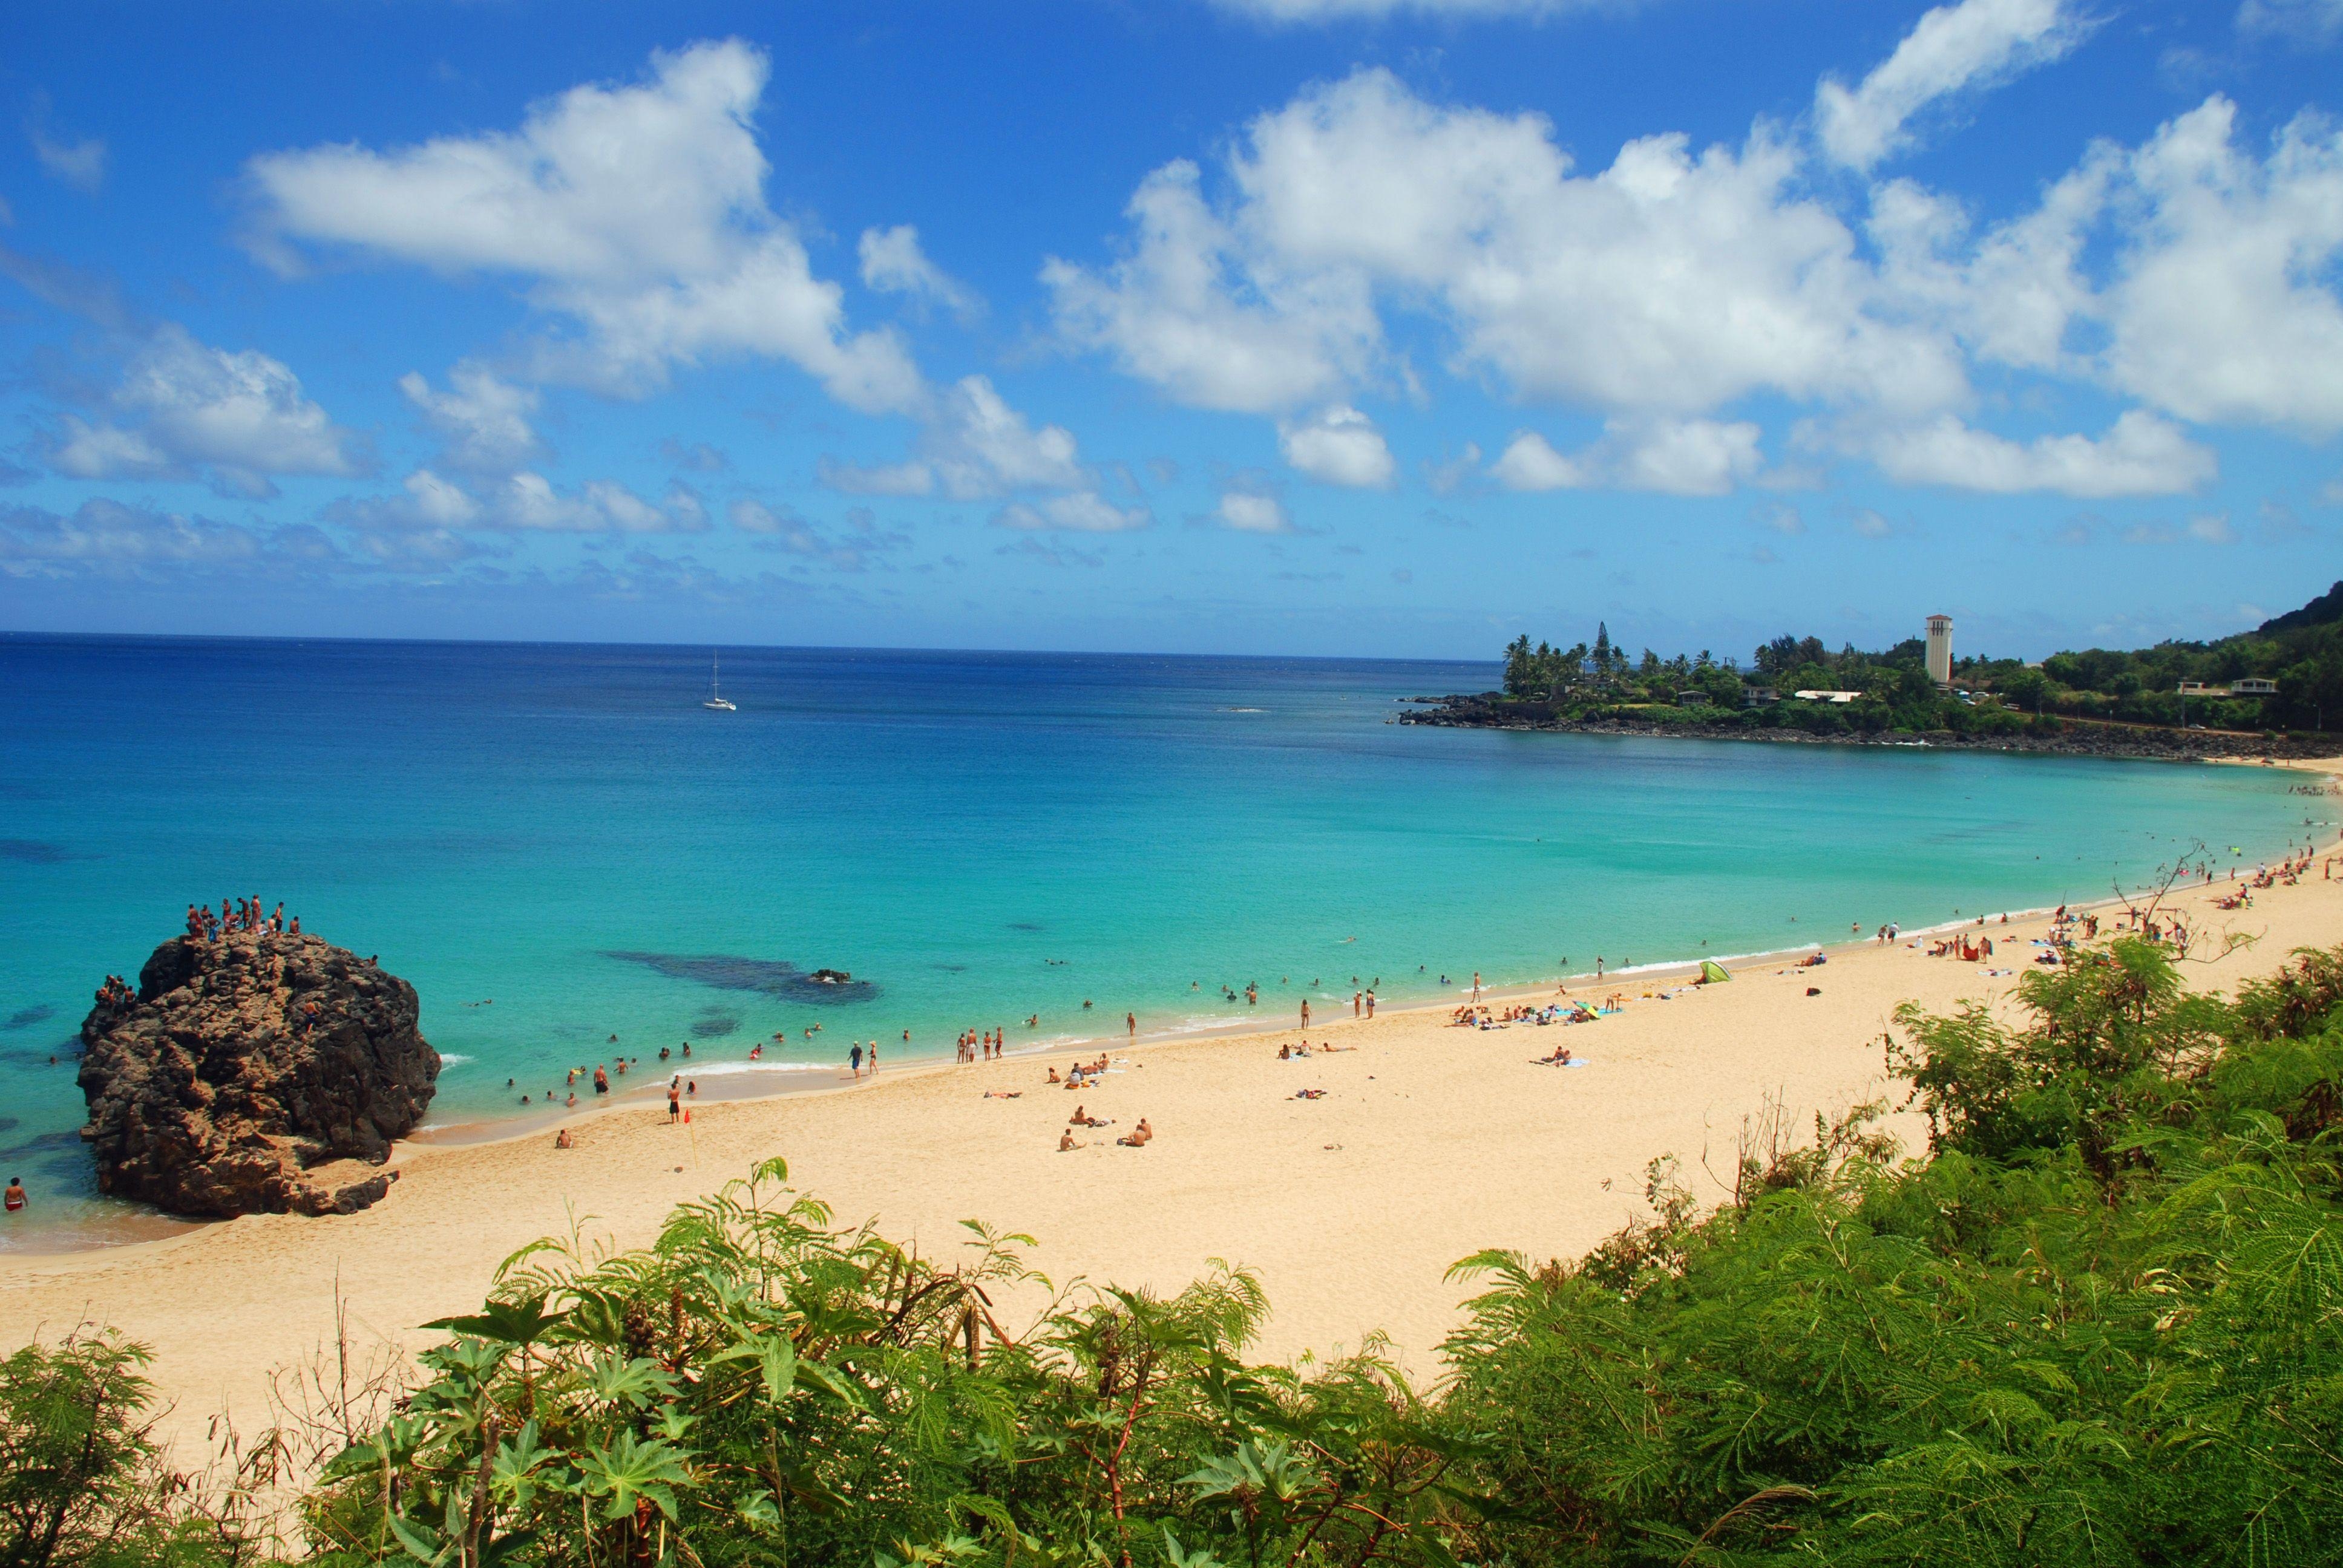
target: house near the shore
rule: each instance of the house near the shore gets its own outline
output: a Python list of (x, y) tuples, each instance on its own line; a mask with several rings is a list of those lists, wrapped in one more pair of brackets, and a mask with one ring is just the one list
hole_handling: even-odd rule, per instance
[(1802, 700), (1824, 702), (1834, 704), (1849, 704), (1860, 699), (1865, 693), (1855, 690), (1810, 689), (1799, 689), (1793, 692), (1795, 698)]
[(1776, 689), (1770, 687), (1749, 687), (1745, 689), (1744, 703), (1746, 707), (1771, 706), (1779, 702), (1779, 694)]
[(2183, 698), (2262, 697), (2276, 695), (2278, 684), (2273, 679), (2262, 678), (2242, 678), (2224, 685), (2187, 680), (2179, 683), (2178, 692)]

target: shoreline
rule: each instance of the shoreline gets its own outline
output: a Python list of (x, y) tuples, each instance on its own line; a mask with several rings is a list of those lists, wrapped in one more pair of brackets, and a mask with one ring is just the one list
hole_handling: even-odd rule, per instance
[[(700, 1198), (775, 1153), (789, 1160), (792, 1186), (928, 1252), (959, 1245), (970, 1217), (1039, 1239), (1028, 1259), (1051, 1279), (1173, 1291), (1222, 1258), (1257, 1268), (1274, 1312), (1257, 1349), (1273, 1361), (1356, 1348), (1378, 1332), (1410, 1372), (1433, 1376), (1468, 1288), (1445, 1277), (1448, 1264), (1488, 1246), (1542, 1258), (1578, 1256), (1637, 1210), (1645, 1163), (1674, 1152), (1698, 1191), (1715, 1197), (1705, 1168), (1727, 1169), (1738, 1128), (1773, 1104), (1795, 1126), (1870, 1100), (1903, 1098), (1880, 1053), (1897, 1004), (2006, 1006), (2046, 920), (2012, 910), (1994, 966), (1927, 959), (1916, 927), (1894, 942), (1825, 942), (1826, 968), (1789, 968), (1812, 945), (1732, 960), (1733, 984), (1684, 988), (1658, 964), (1602, 981), (1628, 996), (1621, 1011), (1557, 1036), (1544, 1028), (1455, 1029), (1446, 1016), (1463, 998), (1335, 1019), (1106, 1047), (1116, 1070), (1069, 1097), (1041, 1081), (1048, 1062), (1085, 1048), (1063, 1043), (989, 1062), (905, 1064), (867, 1080), (756, 1099), (700, 1102), (689, 1130), (639, 1101), (567, 1119), (578, 1147), (557, 1152), (542, 1127), (474, 1144), (399, 1147), (402, 1179), (384, 1202), (349, 1217), (246, 1216), (150, 1242), (0, 1258), (0, 1338), (11, 1345), (99, 1321), (154, 1347), (156, 1385), (176, 1408), (168, 1435), (198, 1442), (211, 1415), (224, 1412), (248, 1432), (264, 1422), (270, 1372), (331, 1345), (345, 1316), (361, 1349), (406, 1356), (437, 1339), (416, 1325), (478, 1306), (500, 1260), (535, 1238), (577, 1232), (590, 1245), (642, 1246), (677, 1203)], [(2224, 989), (2277, 968), (2294, 947), (2343, 945), (2343, 886), (2311, 879), (2258, 894), (2253, 910), (2223, 916), (2208, 906), (2230, 883), (2175, 892), (2209, 952), (2233, 933), (2259, 944), (2185, 967), (2189, 985)], [(1077, 1101), (1114, 1123), (1061, 1154), (1058, 1137)], [(1115, 1146), (1111, 1139), (1144, 1114), (1158, 1132), (1145, 1151)], [(1917, 1152), (1926, 1126), (1906, 1110), (1882, 1122)], [(1498, 1004), (1550, 996), (1551, 982), (1483, 991)], [(1560, 1071), (1534, 1059), (1566, 1042), (1584, 1071)], [(1277, 1048), (1304, 1038), (1335, 1051), (1281, 1061)], [(1022, 1312), (1040, 1304), (1011, 1292), (1000, 1310)], [(2313, 839), (2315, 855), (2338, 847), (2328, 829)]]
[[(1185, 1044), (1272, 1040), (1302, 1032), (1297, 1020), (1282, 1023), (1252, 1017), (1127, 1036), (1065, 1036), (1008, 1050), (994, 1062), (964, 1063), (937, 1053), (851, 1077), (837, 1064), (719, 1062), (715, 1079), (757, 1085), (744, 1092), (712, 1091), (686, 1100), (686, 1110), (790, 1103), (867, 1091), (960, 1068), (993, 1067), (1078, 1054), (1161, 1050)], [(433, 1124), (394, 1142), (383, 1168), (400, 1171), (437, 1152), (513, 1145), (562, 1129), (582, 1130), (616, 1116), (663, 1110), (665, 1085), (658, 1071), (693, 1076), (677, 1060), (652, 1063), (640, 1088), (615, 1089), (605, 1101)], [(1881, 944), (1854, 935), (1745, 952), (1675, 957), (1606, 969), (1483, 986), (1479, 997), (1483, 1005), (1547, 1000), (1593, 986), (1646, 985), (1689, 980), (1705, 961), (1760, 970), (1820, 951), (1835, 961)], [(124, 1224), (185, 1227), (175, 1233), (116, 1241), (67, 1233), (60, 1245), (45, 1245), (38, 1234), (0, 1252), (0, 1278), (13, 1262), (95, 1257), (168, 1248), (234, 1221), (177, 1216), (142, 1207), (122, 1216)], [(1469, 982), (1458, 982), (1442, 998), (1389, 1003), (1358, 1019), (1330, 1013), (1312, 1021), (1312, 1030), (1452, 1012), (1471, 997)], [(2343, 757), (2272, 761), (2243, 757), (2213, 759), (2141, 759), (2283, 769), (2326, 779), (2327, 799), (2343, 801)], [(1900, 929), (1896, 943), (1980, 927), (1976, 917), (1963, 915), (1949, 920)], [(2052, 905), (1994, 910), (1984, 921), (2021, 925), (2048, 916)], [(2097, 911), (2125, 905), (2130, 895), (2115, 891), (2061, 907)], [(2327, 850), (2343, 850), (2343, 826), (2328, 825)], [(2207, 883), (2176, 889), (2203, 892)]]

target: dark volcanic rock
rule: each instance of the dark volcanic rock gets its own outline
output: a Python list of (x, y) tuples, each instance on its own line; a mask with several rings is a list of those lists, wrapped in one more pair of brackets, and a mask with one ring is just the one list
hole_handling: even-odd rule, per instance
[(248, 1212), (348, 1213), (381, 1199), (395, 1173), (318, 1171), (335, 1161), (385, 1162), (392, 1141), (417, 1125), (433, 1093), (441, 1059), (417, 1033), (417, 995), (408, 983), (316, 937), (235, 932), (211, 942), (179, 937), (159, 946), (140, 972), (136, 995), (101, 999), (81, 1028), (85, 1055), (77, 1078), (91, 1113), (83, 1135), (94, 1146), (101, 1191), (191, 1216), (222, 1217)]

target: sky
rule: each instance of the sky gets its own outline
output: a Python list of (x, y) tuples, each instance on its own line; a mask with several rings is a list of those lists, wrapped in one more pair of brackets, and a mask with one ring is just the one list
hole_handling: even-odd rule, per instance
[(1489, 658), (1513, 635), (1739, 655), (1784, 630), (1877, 648), (1950, 612), (1961, 651), (2015, 655), (2229, 634), (2343, 578), (2343, 0), (1097, 0), (762, 5), (378, 0), (133, 5), (86, 0), (0, 19), (0, 629)]

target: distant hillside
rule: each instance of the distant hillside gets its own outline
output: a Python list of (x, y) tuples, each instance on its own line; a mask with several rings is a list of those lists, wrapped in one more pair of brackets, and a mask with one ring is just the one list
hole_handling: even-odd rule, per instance
[(2328, 592), (2311, 600), (2304, 607), (2264, 622), (2257, 630), (2266, 636), (2343, 621), (2343, 581), (2338, 581)]

